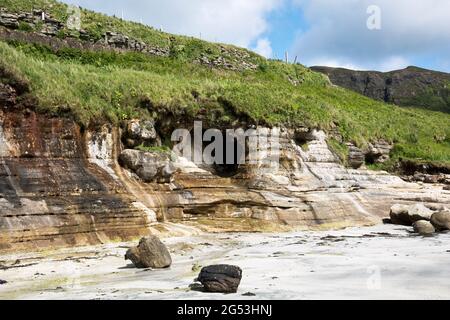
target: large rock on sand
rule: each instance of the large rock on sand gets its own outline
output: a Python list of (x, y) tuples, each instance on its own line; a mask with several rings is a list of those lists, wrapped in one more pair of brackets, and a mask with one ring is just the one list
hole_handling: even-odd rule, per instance
[(450, 230), (450, 209), (445, 209), (447, 210), (442, 210), (438, 212), (433, 214), (431, 218), (431, 222), (436, 229), (440, 231), (446, 230)]
[(242, 276), (242, 271), (239, 267), (230, 265), (213, 265), (202, 268), (197, 280), (203, 284), (205, 292), (228, 293), (233, 293), (237, 292), (238, 287), (240, 283)]
[(126, 260), (131, 260), (134, 265), (138, 268), (166, 268), (170, 266), (172, 262), (170, 254), (166, 246), (160, 241), (158, 237), (154, 236), (150, 236), (141, 239), (138, 246), (129, 249), (126, 254), (125, 257)]
[(435, 229), (433, 225), (428, 221), (423, 220), (419, 220), (421, 221), (418, 221), (413, 224), (414, 232), (418, 233), (421, 235), (430, 235), (434, 234), (436, 230)]
[(422, 220), (430, 221), (433, 211), (423, 205), (423, 204), (419, 203), (419, 204), (410, 205), (412, 206), (396, 204), (391, 207), (390, 213), (391, 223), (396, 224), (402, 225), (411, 226), (414, 222)]

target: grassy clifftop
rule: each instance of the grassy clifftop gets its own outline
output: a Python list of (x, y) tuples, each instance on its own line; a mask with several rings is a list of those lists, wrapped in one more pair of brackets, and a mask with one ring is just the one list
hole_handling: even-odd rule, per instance
[[(221, 46), (187, 37), (175, 36), (170, 49), (172, 53), (167, 57), (152, 56), (137, 52), (94, 51), (65, 48), (56, 50), (44, 45), (17, 41), (0, 41), (0, 66), (10, 75), (29, 84), (31, 95), (37, 99), (39, 108), (43, 111), (57, 114), (69, 111), (82, 123), (86, 124), (93, 120), (103, 119), (114, 122), (133, 117), (152, 118), (164, 112), (184, 114), (194, 117), (206, 115), (214, 123), (232, 123), (238, 117), (247, 118), (253, 122), (273, 125), (318, 127), (327, 130), (338, 130), (346, 141), (352, 141), (361, 146), (381, 138), (395, 143), (394, 157), (450, 162), (450, 115), (442, 113), (416, 109), (406, 109), (373, 100), (348, 90), (331, 85), (325, 76), (302, 66), (267, 60), (251, 52), (248, 58), (258, 67), (254, 70), (236, 71), (208, 67), (194, 62), (200, 53), (219, 54)], [(83, 10), (83, 28), (96, 30), (100, 33), (108, 31), (120, 32), (148, 43), (161, 45), (172, 36), (141, 25)], [(66, 6), (53, 1), (20, 1), (0, 0), (0, 6), (17, 11), (28, 11), (34, 8), (49, 10), (54, 17), (65, 21)]]

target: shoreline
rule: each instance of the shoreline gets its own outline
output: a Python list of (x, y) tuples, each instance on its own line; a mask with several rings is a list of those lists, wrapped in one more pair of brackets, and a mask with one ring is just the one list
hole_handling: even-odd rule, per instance
[[(333, 231), (313, 231), (278, 233), (252, 233), (206, 234), (162, 239), (171, 252), (173, 263), (170, 268), (161, 270), (135, 269), (124, 257), (127, 248), (135, 243), (115, 243), (95, 246), (61, 249), (53, 252), (6, 255), (0, 256), (0, 263), (10, 268), (0, 271), (0, 278), (9, 282), (0, 286), (0, 299), (212, 299), (408, 299), (450, 299), (450, 271), (447, 267), (450, 262), (450, 233), (441, 233), (429, 238), (411, 234), (411, 228), (394, 225), (379, 225), (371, 227), (359, 227)], [(206, 293), (190, 290), (189, 285), (193, 283), (201, 267), (216, 263), (226, 263), (238, 265), (243, 269), (243, 277), (238, 293), (226, 295)]]

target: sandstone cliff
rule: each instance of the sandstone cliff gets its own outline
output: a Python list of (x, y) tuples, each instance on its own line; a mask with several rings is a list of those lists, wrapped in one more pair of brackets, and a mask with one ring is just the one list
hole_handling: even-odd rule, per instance
[(259, 128), (270, 135), (280, 134), (280, 167), (270, 167), (246, 165), (232, 171), (226, 176), (213, 168), (200, 168), (182, 157), (170, 160), (175, 169), (169, 181), (144, 182), (139, 176), (118, 164), (118, 158), (124, 147), (121, 138), (126, 130), (106, 124), (86, 129), (81, 128), (71, 120), (40, 114), (13, 104), (15, 88), (9, 87), (9, 92), (3, 90), (0, 117), (0, 251), (31, 250), (98, 243), (136, 238), (150, 233), (191, 232), (195, 230), (220, 231), (262, 231), (313, 228), (331, 228), (379, 223), (393, 203), (406, 203), (421, 201), (433, 206), (450, 205), (450, 192), (437, 185), (422, 186), (404, 181), (387, 173), (344, 168), (328, 147), (326, 134), (322, 131), (308, 130), (307, 148), (299, 146), (295, 141), (295, 130)]

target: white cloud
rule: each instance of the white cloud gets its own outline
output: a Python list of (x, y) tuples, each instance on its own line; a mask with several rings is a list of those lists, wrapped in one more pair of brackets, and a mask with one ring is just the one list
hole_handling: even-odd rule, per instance
[(392, 56), (381, 62), (378, 69), (381, 71), (388, 71), (397, 70), (405, 68), (411, 64), (406, 58), (399, 56)]
[[(299, 33), (292, 50), (299, 56), (301, 61), (309, 65), (318, 60), (327, 61), (334, 61), (340, 64), (351, 64), (356, 65), (363, 69), (394, 69), (406, 66), (408, 62), (420, 60), (439, 60), (443, 66), (450, 61), (450, 0), (363, 0), (292, 0), (302, 12), (309, 26)], [(367, 8), (371, 5), (378, 5), (381, 10), (381, 30), (368, 30), (367, 25)]]
[(316, 58), (309, 61), (309, 65), (314, 66), (326, 66), (339, 68), (343, 68), (355, 70), (361, 70), (362, 68), (361, 66), (354, 64), (349, 61), (331, 59), (324, 57), (326, 58)]
[(281, 6), (284, 0), (230, 0), (226, 1), (220, 0), (167, 0), (163, 1), (155, 0), (129, 0), (125, 1), (121, 0), (65, 0), (64, 2), (76, 4), (86, 8), (120, 16), (123, 10), (124, 18), (136, 21), (142, 21), (147, 24), (171, 33), (195, 36), (207, 40), (234, 44), (239, 46), (248, 47), (268, 30), (267, 14)]
[(260, 38), (262, 39), (258, 39), (258, 40), (255, 47), (253, 49), (255, 52), (267, 58), (272, 58), (273, 54), (273, 51), (271, 46), (271, 42), (266, 38)]

